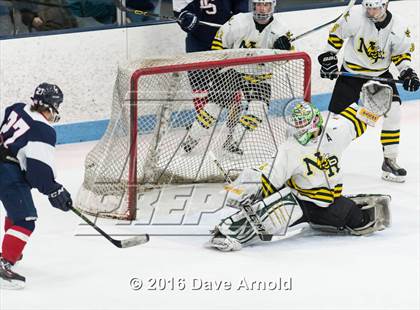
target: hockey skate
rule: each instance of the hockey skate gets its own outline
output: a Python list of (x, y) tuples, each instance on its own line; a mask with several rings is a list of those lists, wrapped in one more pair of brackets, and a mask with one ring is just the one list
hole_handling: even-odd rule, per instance
[(186, 153), (190, 153), (197, 145), (199, 142), (199, 140), (193, 138), (189, 135), (182, 144), (182, 146), (184, 150)]
[(386, 158), (385, 156), (382, 166), (382, 179), (386, 180), (387, 181), (396, 182), (400, 183), (405, 182), (405, 178), (407, 173), (405, 169), (401, 168), (396, 162), (396, 158)]
[(0, 288), (5, 289), (20, 289), (24, 288), (25, 284), (25, 277), (22, 276), (12, 271), (12, 264), (2, 258), (0, 258)]
[(229, 135), (225, 142), (223, 144), (223, 149), (230, 153), (232, 153), (238, 155), (243, 155), (243, 150), (239, 147), (239, 143), (233, 140), (232, 136)]

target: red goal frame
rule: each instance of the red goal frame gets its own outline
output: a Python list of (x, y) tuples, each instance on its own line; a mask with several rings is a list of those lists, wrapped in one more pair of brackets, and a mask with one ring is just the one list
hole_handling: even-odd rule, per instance
[(304, 99), (309, 102), (311, 98), (311, 60), (309, 55), (304, 52), (293, 52), (291, 53), (285, 53), (274, 55), (243, 57), (228, 59), (182, 64), (160, 66), (148, 68), (142, 68), (135, 71), (132, 75), (130, 81), (130, 140), (128, 176), (128, 193), (127, 191), (128, 210), (127, 219), (132, 220), (136, 219), (137, 199), (137, 154), (138, 124), (137, 120), (138, 116), (138, 89), (139, 81), (142, 77), (151, 75), (187, 71), (225, 67), (251, 64), (264, 63), (292, 60), (304, 60)]

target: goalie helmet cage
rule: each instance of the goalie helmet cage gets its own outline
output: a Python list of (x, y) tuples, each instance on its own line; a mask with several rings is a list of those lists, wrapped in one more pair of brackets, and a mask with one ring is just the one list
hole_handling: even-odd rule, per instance
[[(287, 136), (287, 126), (282, 116), (284, 105), (295, 99), (310, 101), (310, 85), (311, 63), (309, 55), (303, 52), (288, 52), (275, 50), (242, 49), (193, 53), (165, 59), (145, 59), (120, 66), (115, 84), (110, 122), (102, 138), (86, 157), (84, 180), (76, 199), (76, 207), (80, 210), (97, 216), (131, 220), (136, 218), (137, 204), (143, 192), (168, 185), (199, 183), (223, 183), (225, 178), (209, 154), (210, 150), (233, 179), (245, 168), (273, 161), (278, 145), (284, 142)], [(195, 121), (208, 130), (202, 130), (197, 146), (189, 154), (184, 151), (183, 146)], [(243, 155), (231, 154), (224, 148), (228, 136), (232, 136), (243, 150)], [(218, 107), (217, 115), (206, 114), (206, 106), (212, 104)]]

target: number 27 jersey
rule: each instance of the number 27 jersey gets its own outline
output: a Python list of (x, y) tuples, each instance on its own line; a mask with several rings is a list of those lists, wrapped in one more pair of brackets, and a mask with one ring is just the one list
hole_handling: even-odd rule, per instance
[(25, 171), (25, 176), (31, 187), (38, 189), (41, 193), (46, 194), (50, 193), (54, 188), (56, 184), (55, 179), (55, 165), (54, 158), (56, 139), (56, 132), (40, 112), (31, 111), (31, 106), (23, 103), (17, 103), (0, 110), (0, 133), (3, 137), (4, 145), (9, 151), (10, 155), (18, 160), (21, 170)]

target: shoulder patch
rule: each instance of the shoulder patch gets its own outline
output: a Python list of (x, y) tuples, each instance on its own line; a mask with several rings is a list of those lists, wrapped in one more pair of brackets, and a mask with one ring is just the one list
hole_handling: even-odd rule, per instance
[(409, 51), (411, 52), (409, 53), (413, 53), (415, 50), (415, 44), (413, 43), (411, 43)]
[(346, 22), (348, 22), (348, 18), (350, 17), (350, 11), (349, 11), (343, 16)]
[(336, 24), (334, 24), (330, 31), (330, 33), (333, 33), (337, 31), (340, 26), (337, 22)]

